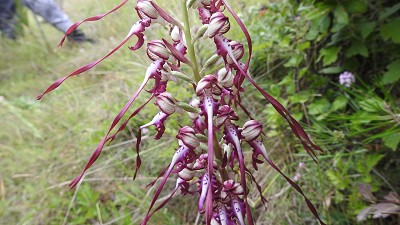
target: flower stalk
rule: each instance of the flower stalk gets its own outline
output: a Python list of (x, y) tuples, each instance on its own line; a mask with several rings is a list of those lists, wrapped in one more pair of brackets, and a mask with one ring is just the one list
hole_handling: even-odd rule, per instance
[(182, 13), (183, 13), (184, 26), (183, 30), (185, 35), (185, 40), (187, 45), (189, 58), (192, 63), (191, 67), (193, 72), (194, 80), (195, 78), (196, 83), (200, 81), (201, 77), (199, 71), (194, 45), (190, 29), (191, 28), (190, 23), (187, 5), (186, 2), (188, 1), (184, 0), (180, 0), (181, 2)]

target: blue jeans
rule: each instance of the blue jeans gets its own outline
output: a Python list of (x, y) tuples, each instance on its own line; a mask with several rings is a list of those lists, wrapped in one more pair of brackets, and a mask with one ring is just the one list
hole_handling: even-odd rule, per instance
[[(22, 4), (28, 7), (31, 11), (40, 16), (47, 22), (51, 24), (55, 27), (61, 31), (65, 33), (69, 27), (73, 24), (69, 19), (66, 13), (52, 0), (22, 0)], [(15, 0), (0, 0), (0, 30), (5, 36), (10, 37), (15, 36), (15, 21), (16, 9)]]
[(4, 36), (11, 38), (15, 38), (15, 21), (14, 17), (16, 13), (16, 6), (14, 0), (0, 0), (0, 30)]

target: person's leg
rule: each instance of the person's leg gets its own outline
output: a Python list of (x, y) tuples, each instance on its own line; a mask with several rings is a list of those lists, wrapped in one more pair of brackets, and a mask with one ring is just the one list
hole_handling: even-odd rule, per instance
[[(68, 30), (68, 29), (73, 23), (69, 19), (67, 14), (52, 0), (22, 0), (22, 3), (25, 5), (35, 13), (39, 15), (45, 19), (45, 21), (51, 24), (64, 33)], [(75, 42), (89, 42), (93, 43), (95, 41), (92, 39), (87, 37), (83, 32), (79, 30), (74, 31), (68, 35), (68, 39)]]
[(45, 21), (51, 24), (61, 31), (65, 33), (72, 24), (73, 24), (69, 19), (66, 13), (52, 0), (22, 0), (23, 4), (25, 5), (36, 14), (37, 14), (44, 18)]
[(0, 31), (2, 35), (8, 38), (14, 39), (16, 38), (15, 33), (15, 24), (16, 6), (14, 0), (0, 0)]

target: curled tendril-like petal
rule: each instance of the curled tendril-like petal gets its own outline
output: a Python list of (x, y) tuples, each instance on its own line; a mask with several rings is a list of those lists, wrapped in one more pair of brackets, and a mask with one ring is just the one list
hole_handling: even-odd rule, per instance
[(150, 25), (150, 20), (146, 19), (145, 19), (138, 22), (133, 25), (130, 31), (123, 41), (116, 47), (107, 54), (107, 55), (102, 58), (88, 64), (76, 70), (70, 74), (64, 77), (59, 79), (56, 81), (51, 85), (40, 95), (36, 98), (39, 100), (46, 94), (52, 91), (58, 87), (67, 79), (73, 76), (79, 75), (80, 74), (92, 68), (114, 53), (119, 49), (134, 35), (138, 36), (138, 40), (135, 46), (130, 48), (134, 50), (141, 48), (140, 47), (144, 44), (144, 40), (142, 32)]
[(320, 218), (315, 207), (314, 206), (311, 202), (305, 195), (301, 188), (293, 181), (282, 172), (269, 157), (267, 154), (265, 147), (261, 141), (259, 140), (255, 140), (248, 142), (251, 147), (252, 147), (254, 152), (253, 155), (253, 161), (255, 158), (256, 160), (258, 155), (262, 155), (265, 160), (280, 174), (284, 177), (289, 184), (300, 194), (302, 195), (308, 207), (313, 214), (316, 219), (323, 225), (326, 225)]
[(148, 210), (145, 218), (142, 223), (142, 224), (146, 224), (147, 222), (150, 218), (150, 212), (159, 196), (168, 178), (171, 173), (173, 168), (176, 164), (184, 159), (190, 150), (190, 148), (182, 144), (176, 151), (167, 170), (164, 175), (163, 179), (160, 184), (155, 194)]

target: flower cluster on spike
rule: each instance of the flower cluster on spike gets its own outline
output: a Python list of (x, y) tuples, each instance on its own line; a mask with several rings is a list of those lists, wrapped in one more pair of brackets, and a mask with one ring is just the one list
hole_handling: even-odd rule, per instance
[[(108, 130), (93, 153), (84, 169), (70, 184), (71, 189), (77, 185), (85, 172), (98, 158), (105, 144), (113, 141), (117, 134), (125, 128), (131, 118), (135, 116), (150, 102), (154, 102), (160, 110), (152, 120), (138, 128), (136, 147), (137, 154), (135, 178), (141, 164), (140, 154), (141, 130), (154, 127), (157, 132), (154, 138), (158, 140), (162, 137), (165, 130), (164, 122), (180, 108), (187, 112), (191, 123), (179, 129), (176, 136), (177, 148), (168, 166), (160, 174), (161, 180), (142, 223), (146, 225), (154, 213), (166, 205), (176, 193), (198, 195), (198, 212), (204, 215), (205, 224), (234, 225), (254, 224), (248, 199), (250, 183), (255, 183), (262, 196), (260, 187), (245, 162), (250, 160), (254, 169), (264, 160), (287, 180), (299, 194), (303, 196), (311, 212), (319, 222), (323, 224), (315, 208), (298, 185), (278, 168), (269, 157), (263, 142), (264, 134), (262, 124), (251, 117), (241, 102), (241, 94), (245, 93), (241, 84), (246, 80), (254, 86), (287, 121), (293, 132), (313, 159), (317, 156), (315, 151), (322, 151), (309, 138), (300, 125), (278, 101), (261, 88), (249, 75), (249, 65), (252, 52), (252, 48), (250, 36), (243, 23), (230, 6), (226, 0), (181, 0), (183, 24), (151, 0), (137, 0), (135, 8), (140, 19), (134, 24), (122, 42), (102, 58), (80, 68), (55, 82), (37, 98), (39, 99), (62, 84), (67, 78), (78, 75), (90, 69), (117, 51), (135, 35), (138, 40), (130, 50), (134, 51), (145, 46), (144, 31), (156, 23), (173, 28), (169, 38), (147, 41), (147, 53), (150, 63), (141, 85), (113, 120)], [(215, 45), (215, 54), (200, 69), (193, 46), (197, 40), (210, 39)], [(175, 99), (172, 93), (168, 92), (168, 82), (184, 81), (193, 88), (193, 92), (196, 97), (187, 103)], [(148, 86), (149, 80), (154, 80), (153, 85), (149, 90), (151, 97), (142, 105), (133, 111), (125, 121), (120, 121), (145, 87)], [(232, 25), (226, 13), (230, 13), (242, 30), (247, 42), (247, 46), (226, 36)], [(167, 199), (157, 206), (156, 201), (159, 197), (167, 180), (171, 176), (176, 177), (176, 186)], [(126, 4), (129, 0), (125, 0), (109, 12), (88, 18), (73, 25), (67, 32), (66, 36), (84, 22), (99, 20)], [(189, 9), (198, 13), (201, 26), (192, 38), (188, 15)], [(238, 110), (243, 110), (249, 120), (243, 124), (239, 124)], [(243, 146), (251, 146), (252, 159), (245, 160)], [(192, 76), (185, 75), (183, 67), (191, 69)], [(217, 68), (212, 73), (204, 74), (211, 68)], [(247, 49), (248, 59), (242, 59)], [(61, 46), (65, 38), (60, 42)], [(149, 185), (155, 185), (155, 181)], [(263, 202), (267, 201), (262, 197)]]

